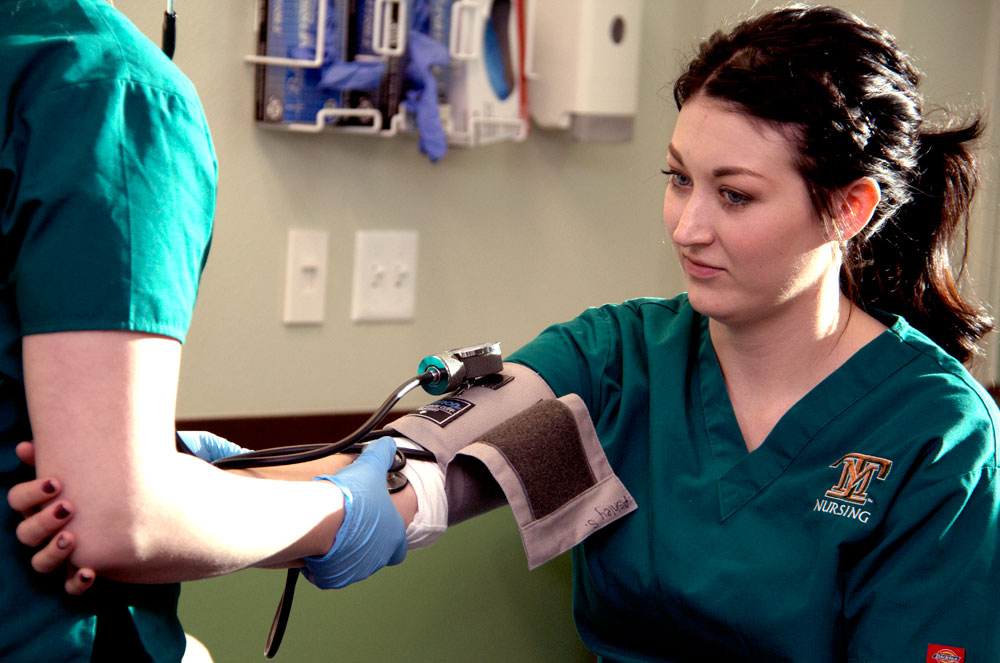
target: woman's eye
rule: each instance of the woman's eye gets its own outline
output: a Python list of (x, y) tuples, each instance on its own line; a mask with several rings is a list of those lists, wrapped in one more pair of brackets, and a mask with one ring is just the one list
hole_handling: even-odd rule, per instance
[(747, 204), (752, 200), (749, 196), (730, 190), (723, 190), (722, 194), (725, 202), (730, 205), (739, 206)]
[(671, 169), (661, 171), (668, 176), (670, 183), (677, 186), (686, 187), (691, 184), (690, 179), (684, 174)]

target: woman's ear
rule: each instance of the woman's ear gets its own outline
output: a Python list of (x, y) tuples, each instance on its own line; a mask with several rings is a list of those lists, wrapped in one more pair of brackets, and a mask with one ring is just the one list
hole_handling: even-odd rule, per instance
[(841, 191), (841, 201), (835, 221), (843, 240), (849, 240), (859, 233), (868, 225), (881, 198), (880, 188), (877, 182), (869, 177), (862, 177), (844, 187)]

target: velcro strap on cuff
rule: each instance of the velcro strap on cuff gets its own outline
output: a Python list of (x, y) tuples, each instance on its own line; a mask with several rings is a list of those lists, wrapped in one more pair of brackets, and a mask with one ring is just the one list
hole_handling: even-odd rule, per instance
[(533, 569), (575, 546), (591, 534), (638, 508), (633, 498), (612, 470), (600, 444), (585, 405), (577, 395), (568, 395), (559, 399), (542, 401), (489, 431), (460, 452), (484, 463), (502, 489), (518, 524), (529, 567)]

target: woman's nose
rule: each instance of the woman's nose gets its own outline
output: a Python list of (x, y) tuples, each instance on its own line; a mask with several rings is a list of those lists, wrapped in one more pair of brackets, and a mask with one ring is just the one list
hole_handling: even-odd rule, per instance
[(674, 210), (675, 218), (672, 224), (668, 220), (668, 227), (674, 244), (689, 246), (711, 243), (712, 238), (711, 228), (702, 203), (694, 196), (690, 196)]

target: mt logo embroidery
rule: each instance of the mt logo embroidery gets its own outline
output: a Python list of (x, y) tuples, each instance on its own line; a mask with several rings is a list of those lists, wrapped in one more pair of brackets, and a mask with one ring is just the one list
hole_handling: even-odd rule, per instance
[(865, 505), (868, 500), (867, 492), (873, 478), (884, 481), (888, 476), (892, 466), (892, 461), (883, 458), (857, 453), (848, 453), (829, 467), (843, 466), (839, 482), (831, 488), (825, 492), (825, 496), (831, 498), (859, 505)]

